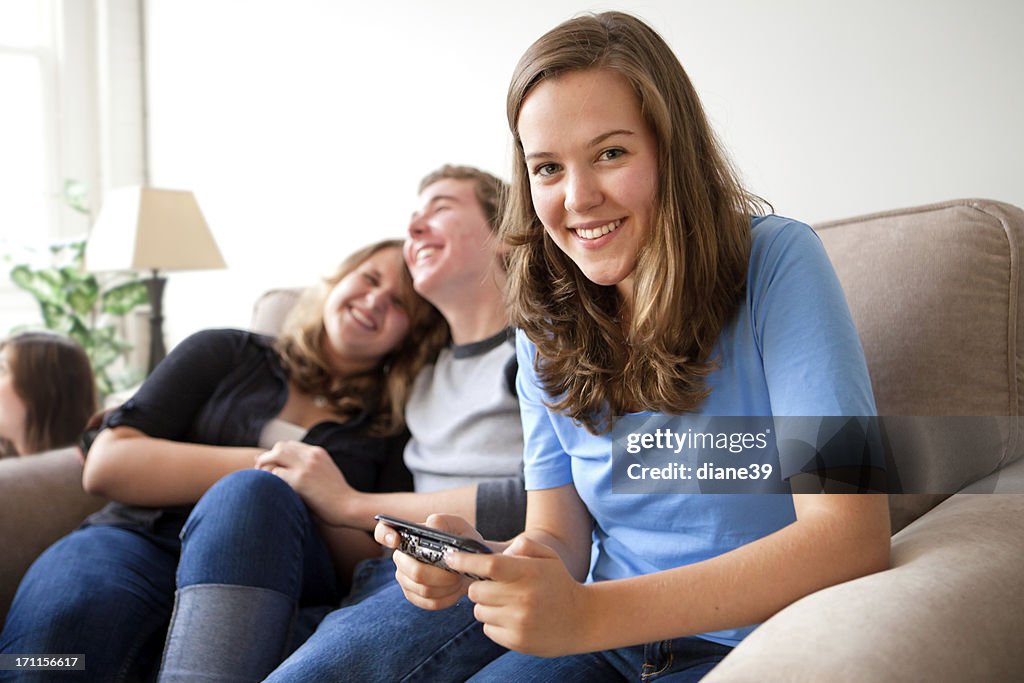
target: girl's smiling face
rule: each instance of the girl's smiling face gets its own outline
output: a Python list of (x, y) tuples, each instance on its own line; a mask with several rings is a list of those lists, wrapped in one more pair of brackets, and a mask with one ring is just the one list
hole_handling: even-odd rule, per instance
[(400, 248), (380, 249), (334, 285), (324, 304), (323, 315), (325, 332), (328, 343), (326, 347), (336, 369), (343, 372), (361, 370), (373, 366), (399, 345), (409, 329), (408, 300), (412, 292), (406, 292), (402, 282), (404, 266)]
[(658, 147), (656, 137), (643, 117), (638, 99), (628, 81), (617, 73), (603, 68), (569, 72), (540, 82), (524, 100), (518, 120), (518, 133), (522, 144), (534, 209), (549, 236), (593, 283), (616, 286), (625, 303), (632, 300), (633, 273), (640, 251), (651, 234), (658, 180)]

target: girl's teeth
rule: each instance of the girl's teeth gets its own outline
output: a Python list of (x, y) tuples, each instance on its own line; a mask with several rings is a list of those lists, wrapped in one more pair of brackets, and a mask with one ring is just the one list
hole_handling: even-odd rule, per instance
[(577, 234), (584, 239), (595, 239), (614, 231), (620, 225), (620, 221), (614, 221), (596, 228), (588, 229), (577, 229)]
[(373, 320), (368, 317), (357, 309), (353, 308), (349, 310), (351, 310), (351, 315), (359, 322), (364, 325), (368, 327), (375, 328), (376, 326)]

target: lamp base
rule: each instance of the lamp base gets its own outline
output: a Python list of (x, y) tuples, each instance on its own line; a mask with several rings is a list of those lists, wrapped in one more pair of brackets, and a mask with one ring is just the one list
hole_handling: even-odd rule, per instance
[(151, 374), (160, 361), (167, 355), (163, 339), (162, 325), (163, 321), (162, 308), (162, 299), (166, 278), (160, 277), (157, 270), (152, 270), (152, 276), (143, 280), (147, 290), (151, 312), (149, 320), (150, 324), (150, 345), (147, 375)]

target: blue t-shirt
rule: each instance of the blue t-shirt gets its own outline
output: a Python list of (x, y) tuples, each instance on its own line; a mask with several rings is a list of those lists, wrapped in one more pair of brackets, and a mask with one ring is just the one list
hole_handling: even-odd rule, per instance
[[(842, 290), (820, 240), (807, 225), (777, 216), (754, 217), (747, 292), (733, 320), (723, 330), (712, 354), (719, 364), (706, 381), (711, 393), (694, 414), (713, 416), (871, 416), (876, 410), (864, 355)], [(538, 383), (534, 368), (535, 346), (520, 332), (517, 338), (519, 373), (517, 382), (524, 433), (526, 490), (549, 489), (573, 483), (594, 520), (592, 563), (588, 582), (630, 577), (706, 560), (771, 534), (796, 520), (790, 494), (612, 494), (612, 464), (610, 435), (594, 436), (565, 415), (549, 411), (544, 404), (549, 398)], [(753, 626), (701, 635), (710, 640), (733, 646), (753, 630)], [(680, 608), (686, 609), (687, 595), (675, 596)]]

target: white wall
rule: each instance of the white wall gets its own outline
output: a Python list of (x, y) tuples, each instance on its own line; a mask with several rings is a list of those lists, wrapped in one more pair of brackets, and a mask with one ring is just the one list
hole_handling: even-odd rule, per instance
[[(268, 287), (308, 283), (360, 243), (403, 233), (419, 177), (446, 161), (475, 164), (507, 177), (510, 162), (503, 106), (506, 84), (519, 54), (540, 34), (581, 10), (611, 8), (608, 4), (566, 0), (544, 0), (497, 3), (462, 0), (355, 3), (327, 0), (148, 0), (147, 5), (151, 179), (154, 186), (194, 188), (230, 266), (228, 271), (171, 274), (166, 301), (169, 343), (201, 327), (246, 324), (252, 300)], [(860, 2), (624, 0), (613, 6), (643, 16), (665, 36), (689, 72), (720, 135), (752, 190), (769, 199), (780, 213), (812, 221), (967, 196), (991, 197), (1024, 206), (1024, 4), (1013, 0), (864, 0)]]

